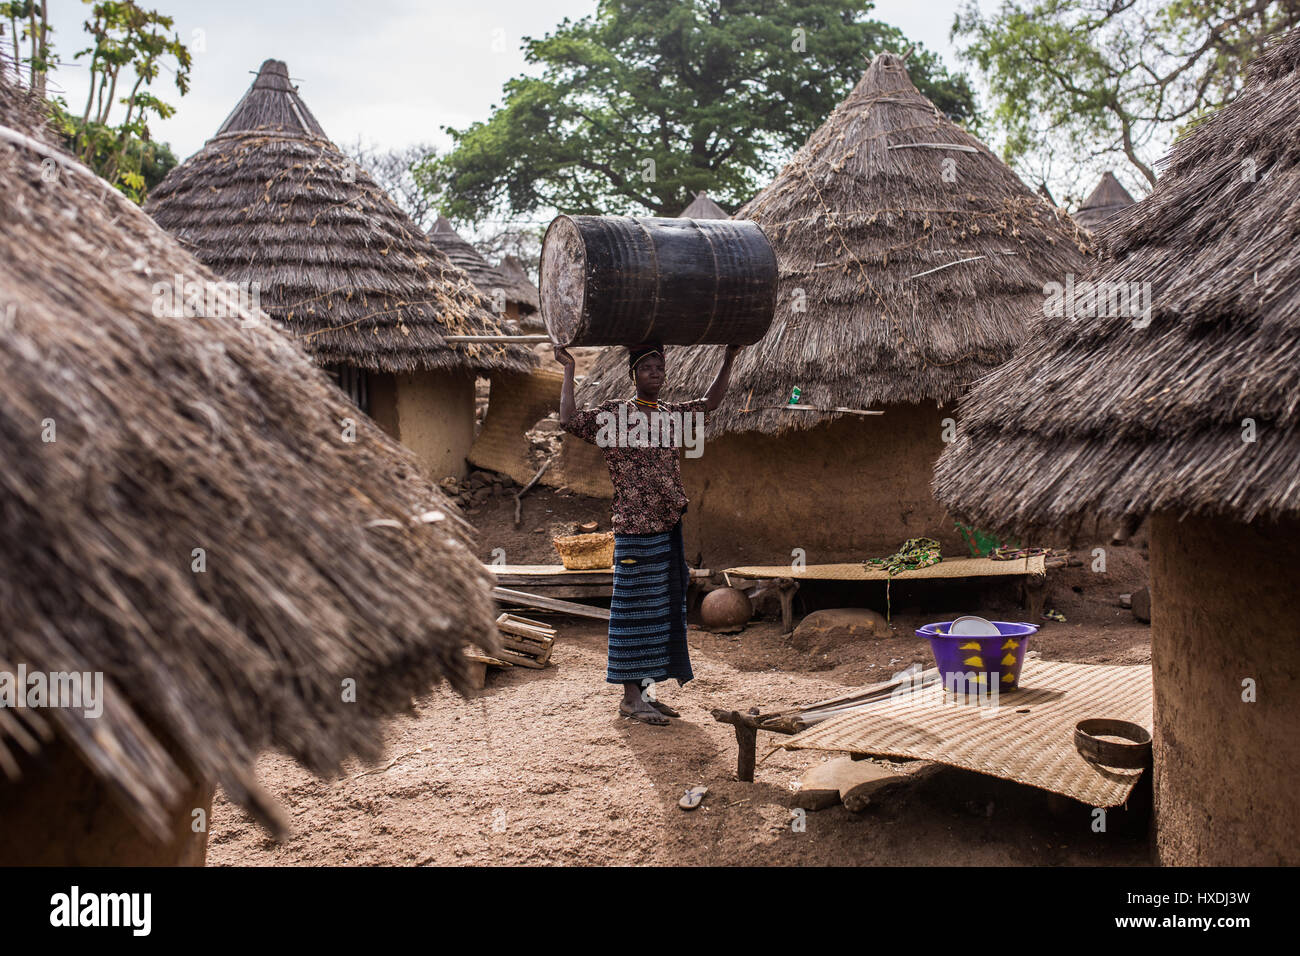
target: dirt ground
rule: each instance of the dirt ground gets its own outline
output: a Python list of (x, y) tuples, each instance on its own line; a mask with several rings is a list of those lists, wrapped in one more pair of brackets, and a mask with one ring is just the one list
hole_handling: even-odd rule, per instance
[[(737, 635), (712, 634), (692, 624), (689, 638), (696, 678), (685, 687), (663, 686), (660, 696), (680, 709), (683, 719), (659, 728), (621, 719), (616, 712), (619, 689), (604, 682), (605, 636), (601, 622), (526, 611), (560, 629), (552, 668), (490, 672), (486, 688), (468, 701), (440, 687), (388, 726), (385, 761), (376, 767), (353, 767), (339, 780), (318, 780), (281, 755), (267, 754), (258, 763), (259, 778), (293, 817), (296, 833), (280, 845), (219, 794), (212, 814), (209, 865), (696, 865), (1146, 865), (1151, 857), (1143, 812), (1113, 813), (1107, 833), (1092, 833), (1089, 807), (1030, 788), (950, 767), (918, 779), (860, 815), (838, 807), (806, 815), (806, 828), (796, 827), (791, 797), (804, 770), (831, 755), (778, 750), (763, 759), (775, 738), (761, 733), (755, 783), (735, 780), (736, 747), (731, 727), (713, 722), (708, 709), (804, 704), (886, 678), (913, 662), (931, 665), (929, 646), (912, 633), (919, 624), (976, 611), (998, 619), (1022, 619), (1013, 587), (1001, 583), (978, 589), (894, 584), (890, 636), (814, 646), (780, 635), (779, 619), (758, 619)], [(1047, 621), (1030, 646), (1045, 658), (1100, 663), (1148, 662), (1149, 630), (1118, 605), (1118, 594), (1146, 584), (1146, 556), (1139, 539), (1133, 547), (1109, 549), (1106, 574), (1092, 572), (1090, 554), (1080, 553), (1083, 565), (1054, 570), (1048, 606), (1065, 614), (1066, 623)], [(549, 531), (583, 520), (608, 520), (607, 503), (544, 490), (526, 496), (521, 528), (513, 528), (513, 498), (493, 498), (473, 515), (485, 561), (500, 546), (512, 564), (555, 562)], [(855, 604), (885, 610), (882, 586), (877, 593), (806, 589), (796, 610)], [(676, 807), (683, 790), (698, 783), (710, 787), (703, 805), (689, 814)]]

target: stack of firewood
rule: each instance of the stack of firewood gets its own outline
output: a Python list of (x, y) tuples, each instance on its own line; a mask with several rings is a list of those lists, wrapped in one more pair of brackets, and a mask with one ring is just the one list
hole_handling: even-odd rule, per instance
[(467, 644), (464, 650), (464, 656), (470, 663), (471, 681), (474, 687), (481, 688), (485, 686), (487, 668), (505, 669), (515, 666), (541, 669), (548, 665), (557, 631), (546, 624), (503, 612), (497, 619), (498, 635), (500, 650), (495, 657), (485, 656)]
[(504, 612), (496, 620), (501, 648), (498, 656), (510, 664), (533, 668), (542, 668), (546, 666), (550, 658), (557, 631), (546, 624)]

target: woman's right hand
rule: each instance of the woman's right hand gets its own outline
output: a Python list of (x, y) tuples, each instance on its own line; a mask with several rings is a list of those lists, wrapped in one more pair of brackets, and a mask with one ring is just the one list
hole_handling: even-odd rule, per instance
[(554, 350), (554, 354), (557, 361), (567, 368), (573, 368), (575, 364), (575, 359), (564, 346), (555, 346)]

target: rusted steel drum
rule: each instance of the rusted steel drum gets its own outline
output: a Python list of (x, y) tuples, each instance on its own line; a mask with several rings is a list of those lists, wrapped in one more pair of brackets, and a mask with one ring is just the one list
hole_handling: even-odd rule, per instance
[(758, 225), (752, 221), (560, 215), (549, 225), (543, 245), (540, 275), (541, 310), (549, 336), (558, 345), (589, 346), (632, 345), (653, 340), (676, 345), (715, 344), (750, 345), (762, 339), (771, 324), (776, 304), (778, 269), (775, 251)]

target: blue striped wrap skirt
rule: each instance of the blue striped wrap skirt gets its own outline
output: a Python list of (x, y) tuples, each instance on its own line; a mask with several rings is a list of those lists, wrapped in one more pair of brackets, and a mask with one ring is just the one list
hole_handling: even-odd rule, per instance
[(687, 641), (686, 600), (689, 571), (685, 558), (682, 525), (680, 519), (671, 531), (654, 534), (615, 534), (614, 574), (608, 642), (607, 683), (641, 682), (647, 678), (658, 681), (674, 678), (682, 685), (693, 678)]

